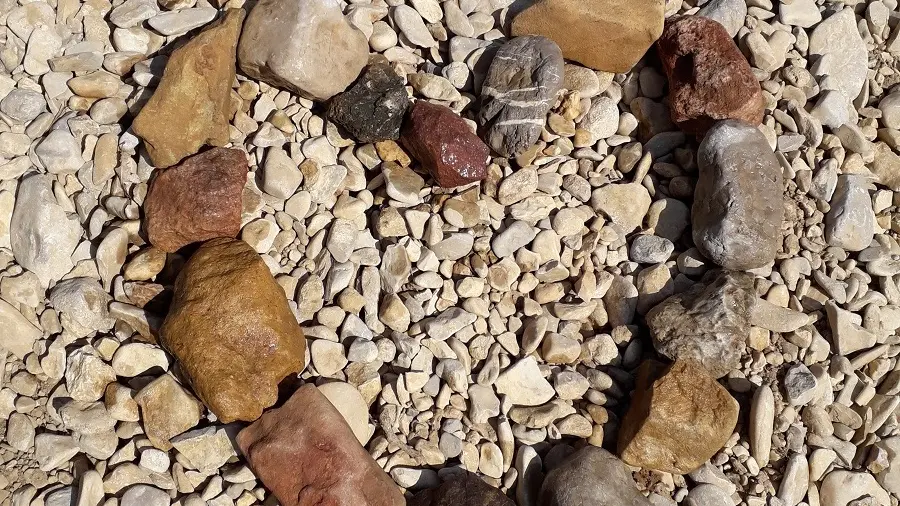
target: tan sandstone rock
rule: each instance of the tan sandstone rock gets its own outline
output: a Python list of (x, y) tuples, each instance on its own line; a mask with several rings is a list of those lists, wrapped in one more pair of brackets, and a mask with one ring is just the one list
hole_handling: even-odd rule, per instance
[(204, 145), (223, 146), (229, 142), (229, 110), (231, 87), (236, 71), (235, 57), (238, 39), (245, 14), (241, 9), (229, 9), (222, 19), (173, 52), (167, 63), (163, 76), (154, 94), (137, 116), (133, 124), (133, 131), (143, 139), (153, 164), (158, 167), (168, 167), (197, 152)]
[(185, 265), (176, 282), (170, 311), (160, 331), (160, 341), (176, 358), (199, 398), (225, 423), (237, 420), (251, 421), (258, 418), (263, 410), (277, 402), (277, 384), (289, 375), (303, 369), (305, 356), (305, 338), (285, 298), (283, 289), (279, 286), (258, 254), (246, 242), (220, 237), (204, 243)]

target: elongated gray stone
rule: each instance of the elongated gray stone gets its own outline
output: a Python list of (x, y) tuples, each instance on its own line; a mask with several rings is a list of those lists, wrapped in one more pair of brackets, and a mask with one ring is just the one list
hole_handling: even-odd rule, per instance
[(479, 114), (479, 122), (483, 128), (487, 143), (499, 154), (509, 157), (517, 156), (529, 148), (538, 140), (549, 110), (553, 105), (557, 93), (562, 85), (564, 64), (561, 50), (552, 40), (539, 36), (522, 36), (510, 40), (498, 50), (491, 64), (481, 91), (482, 105)]
[(692, 216), (694, 242), (702, 254), (717, 264), (732, 270), (747, 270), (761, 267), (773, 261), (781, 243), (780, 229), (783, 215), (783, 178), (780, 166), (762, 133), (752, 125), (736, 120), (726, 120), (715, 124), (708, 132), (698, 150), (699, 179), (696, 187)]

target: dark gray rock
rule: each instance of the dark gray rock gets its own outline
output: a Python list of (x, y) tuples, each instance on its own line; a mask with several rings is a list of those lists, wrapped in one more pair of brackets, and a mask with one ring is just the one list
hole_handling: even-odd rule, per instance
[(751, 276), (745, 273), (723, 271), (710, 284), (698, 283), (686, 292), (670, 297), (655, 307), (647, 314), (646, 319), (656, 351), (671, 359), (691, 359), (699, 361), (713, 377), (720, 378), (738, 367), (750, 333), (750, 313), (756, 298)]
[(481, 90), (481, 107), (478, 118), (480, 124), (483, 128), (486, 141), (496, 152), (504, 156), (515, 157), (531, 147), (538, 139), (549, 111), (563, 82), (563, 57), (560, 49), (552, 40), (539, 36), (522, 36), (510, 40), (498, 50), (491, 64)]
[(549, 473), (543, 484), (540, 495), (539, 506), (650, 506), (651, 504), (638, 490), (630, 472), (619, 459), (604, 449), (591, 446), (587, 446), (576, 453), (564, 463)]
[(780, 166), (763, 134), (755, 127), (737, 120), (725, 120), (717, 123), (709, 130), (698, 151), (699, 178), (696, 187), (692, 212), (693, 240), (702, 254), (720, 266), (735, 270), (747, 270), (761, 267), (773, 261), (781, 243), (780, 229), (783, 215), (783, 178)]
[(387, 60), (382, 57), (373, 60), (358, 79), (347, 91), (336, 96), (331, 100), (328, 110), (328, 118), (343, 127), (360, 142), (376, 142), (390, 139), (395, 140), (399, 138), (401, 124), (409, 104), (408, 96), (402, 79), (394, 71)]
[(515, 503), (496, 488), (489, 485), (477, 476), (473, 474), (466, 473), (464, 476), (447, 481), (437, 488), (426, 490), (417, 494), (407, 502), (407, 506), (515, 506)]

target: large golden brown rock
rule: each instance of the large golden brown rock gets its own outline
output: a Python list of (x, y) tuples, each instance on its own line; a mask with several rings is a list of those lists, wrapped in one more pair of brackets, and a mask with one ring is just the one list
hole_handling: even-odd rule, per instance
[(239, 420), (250, 421), (257, 419), (263, 410), (276, 402), (278, 382), (303, 368), (305, 356), (305, 338), (286, 300), (283, 289), (276, 283), (268, 268), (256, 252), (246, 242), (220, 237), (204, 243), (185, 265), (176, 282), (172, 304), (160, 332), (160, 343), (175, 356), (197, 395), (223, 423)]
[(144, 205), (144, 223), (150, 243), (164, 252), (172, 253), (189, 244), (220, 237), (235, 237), (240, 230), (242, 207), (242, 192), (247, 179), (248, 165), (246, 154), (240, 150), (224, 148), (214, 148), (186, 159), (177, 166), (157, 173), (150, 186)]
[(237, 441), (251, 468), (283, 506), (405, 506), (405, 499), (395, 484), (359, 443), (342, 416), (324, 395), (312, 384), (306, 384), (295, 392), (283, 406), (268, 411), (258, 420), (238, 434)]
[(598, 70), (620, 73), (629, 71), (642, 57), (663, 32), (665, 0), (539, 0), (516, 16), (512, 24), (513, 36), (540, 35), (551, 39), (559, 45), (565, 58)]
[(168, 167), (197, 152), (203, 145), (224, 146), (229, 140), (229, 110), (231, 86), (236, 74), (236, 49), (245, 13), (240, 9), (229, 9), (222, 19), (173, 52), (166, 65), (163, 76), (154, 94), (140, 112), (133, 123), (133, 132), (143, 139), (152, 162), (156, 167)]
[(692, 472), (719, 451), (731, 436), (737, 421), (739, 409), (737, 401), (696, 362), (691, 360), (680, 360), (668, 367), (651, 360), (642, 364), (639, 370), (637, 384), (630, 408), (620, 427), (618, 447), (622, 460), (631, 465), (663, 472), (682, 474)]

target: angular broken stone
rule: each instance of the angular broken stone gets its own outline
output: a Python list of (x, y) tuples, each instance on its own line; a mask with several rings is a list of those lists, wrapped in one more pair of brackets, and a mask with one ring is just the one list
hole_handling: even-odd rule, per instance
[(261, 0), (254, 5), (244, 24), (237, 56), (242, 72), (248, 76), (316, 100), (326, 100), (343, 91), (356, 79), (368, 60), (368, 45), (366, 37), (344, 18), (339, 3), (328, 0)]
[(481, 89), (481, 107), (478, 114), (478, 120), (485, 133), (487, 143), (498, 153), (507, 157), (516, 157), (536, 143), (546, 120), (547, 113), (554, 104), (563, 80), (563, 58), (560, 49), (552, 40), (539, 36), (523, 36), (514, 38), (499, 48), (493, 60)]
[(296, 391), (283, 406), (268, 411), (258, 420), (238, 434), (237, 441), (252, 470), (283, 506), (305, 506), (315, 504), (325, 504), (337, 506), (405, 506), (405, 499), (393, 481), (369, 455), (359, 443), (337, 409), (311, 384), (306, 384)]
[(728, 119), (741, 120), (755, 127), (762, 121), (765, 107), (761, 88), (746, 59), (723, 26), (714, 20), (700, 16), (682, 16), (668, 23), (657, 45), (659, 54), (669, 81), (669, 103), (673, 122), (685, 132), (702, 135), (717, 121)]
[(762, 133), (751, 125), (735, 120), (726, 120), (715, 124), (708, 132), (698, 150), (699, 179), (694, 194), (692, 213), (693, 239), (702, 254), (720, 266), (735, 270), (747, 270), (761, 267), (772, 262), (782, 242), (781, 231), (783, 212), (783, 177), (781, 167)]
[(739, 406), (725, 388), (708, 375), (700, 364), (692, 360), (679, 360), (667, 367), (655, 361), (646, 361), (639, 369), (636, 389), (628, 412), (622, 422), (619, 434), (618, 449), (623, 460), (630, 465), (663, 472), (685, 474), (695, 470), (722, 448), (731, 436), (737, 422)]
[(222, 146), (229, 142), (229, 123), (231, 111), (231, 87), (235, 77), (235, 52), (245, 13), (240, 9), (229, 9), (222, 20), (212, 25), (172, 53), (168, 61), (162, 78), (154, 94), (141, 110), (132, 125), (134, 132), (143, 139), (149, 156), (156, 167), (168, 167), (197, 152), (204, 145)]
[(248, 166), (246, 155), (242, 151), (224, 148), (215, 148), (185, 160), (177, 166), (158, 173), (152, 181), (144, 205), (145, 225), (150, 243), (164, 252), (174, 252), (189, 244), (218, 237), (235, 237), (241, 229), (242, 195), (247, 176)]
[(708, 284), (698, 283), (685, 292), (668, 298), (647, 313), (646, 318), (656, 351), (673, 360), (688, 359), (696, 360), (715, 378), (719, 378), (738, 368), (750, 331), (750, 313), (756, 297), (751, 276), (743, 273), (725, 271)]
[(172, 448), (170, 439), (197, 425), (200, 418), (200, 405), (194, 397), (174, 379), (173, 375), (166, 373), (148, 384), (135, 395), (135, 400), (141, 409), (141, 417), (145, 434), (152, 444), (161, 450), (166, 451)]
[(403, 144), (418, 161), (427, 169), (439, 186), (446, 188), (451, 188), (482, 180), (486, 177), (489, 154), (489, 149), (469, 128), (468, 124), (448, 107), (419, 100), (412, 106), (402, 130), (401, 137)]
[(278, 383), (290, 374), (298, 372), (303, 368), (305, 356), (305, 338), (285, 298), (283, 289), (275, 281), (265, 263), (246, 242), (220, 237), (204, 243), (187, 262), (176, 281), (173, 300), (167, 317), (160, 331), (160, 341), (165, 348), (175, 356), (197, 395), (223, 423), (239, 420), (252, 421), (259, 417), (263, 410), (276, 402)]
[(389, 62), (383, 58), (377, 58), (372, 61), (352, 86), (346, 91), (337, 95), (331, 99), (328, 109), (328, 118), (342, 126), (360, 142), (365, 143), (399, 139), (401, 123), (409, 106), (409, 98), (402, 78), (396, 74)]

